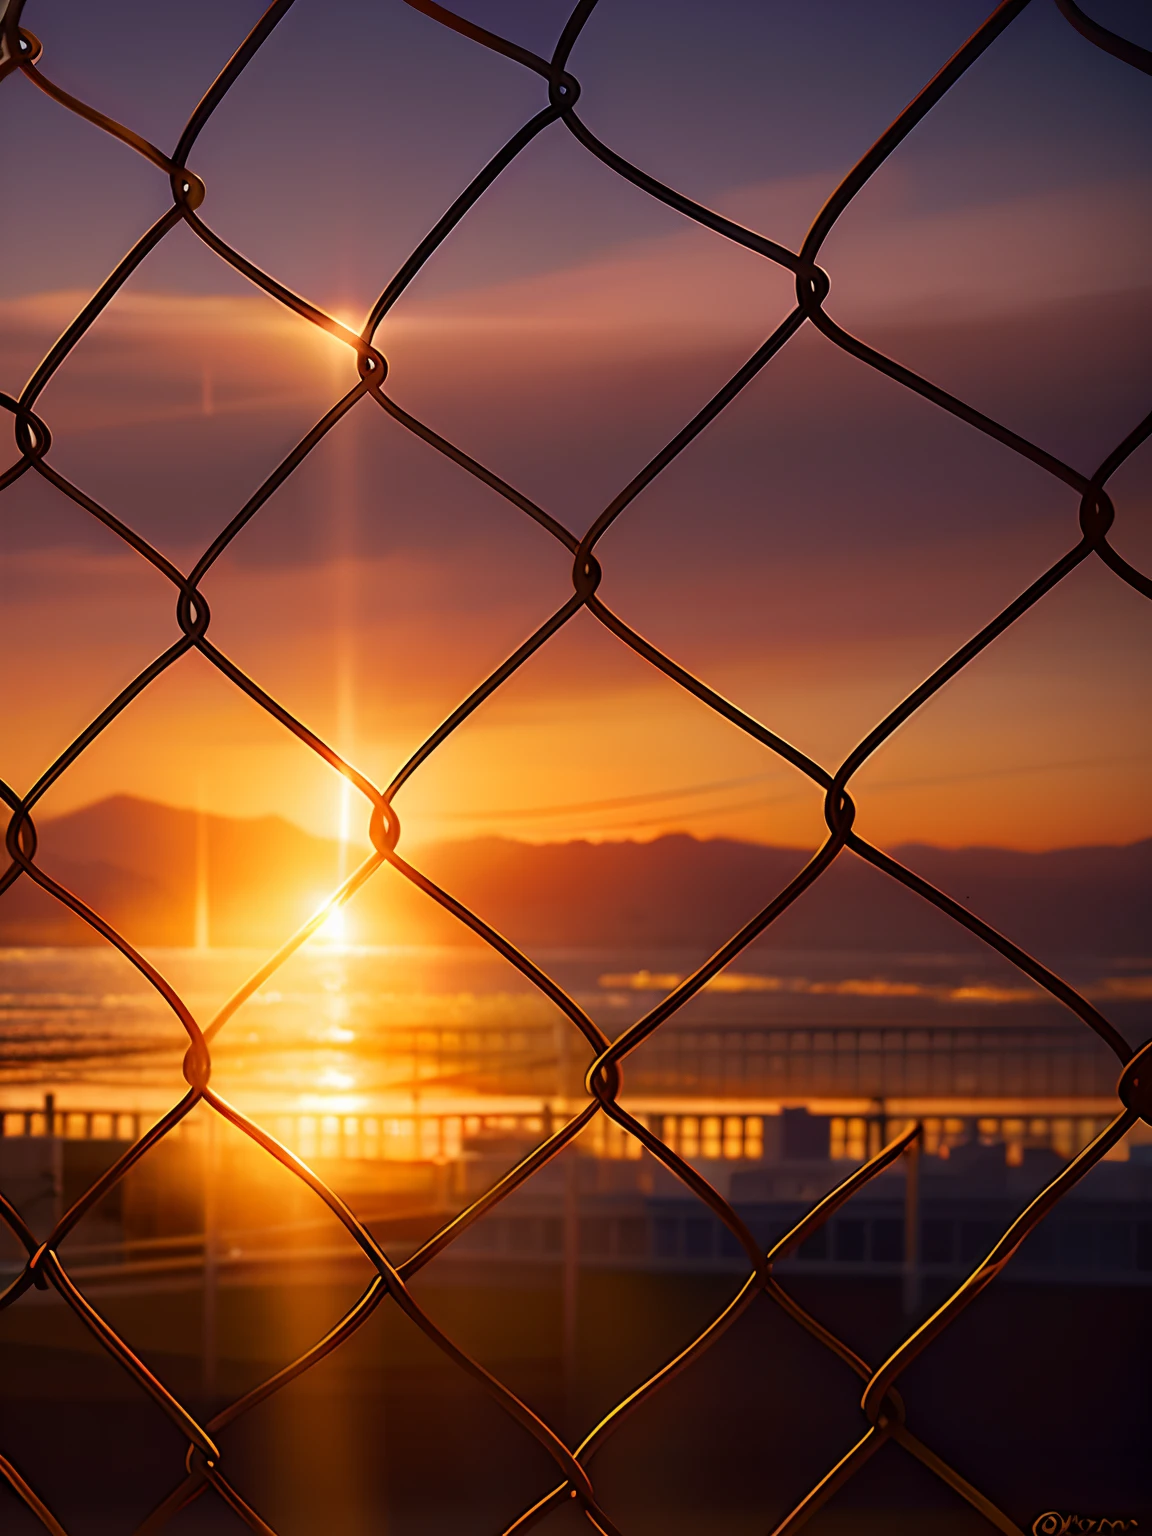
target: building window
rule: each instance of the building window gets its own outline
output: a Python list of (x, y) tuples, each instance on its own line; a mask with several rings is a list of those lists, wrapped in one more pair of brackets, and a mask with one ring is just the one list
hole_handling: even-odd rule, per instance
[(921, 1234), (921, 1257), (925, 1264), (952, 1264), (954, 1257), (954, 1222), (947, 1220), (927, 1220), (922, 1223)]
[(618, 1237), (618, 1251), (623, 1256), (635, 1258), (646, 1256), (648, 1247), (646, 1222), (643, 1218), (629, 1217), (619, 1219), (617, 1231)]
[(713, 1222), (707, 1218), (689, 1218), (685, 1223), (685, 1254), (691, 1258), (711, 1257), (713, 1252)]
[(904, 1225), (901, 1219), (879, 1219), (872, 1222), (871, 1241), (871, 1258), (877, 1262), (898, 1263), (904, 1259)]
[(836, 1260), (842, 1262), (861, 1262), (865, 1259), (867, 1227), (865, 1222), (857, 1220), (841, 1220), (834, 1225), (834, 1251)]
[(661, 1258), (671, 1258), (679, 1255), (679, 1223), (675, 1218), (659, 1217), (655, 1219), (654, 1228), (655, 1250), (657, 1256)]
[(800, 1246), (797, 1257), (807, 1261), (822, 1261), (827, 1258), (828, 1242), (827, 1226), (822, 1226), (809, 1236)]
[(607, 1218), (597, 1217), (583, 1217), (580, 1221), (580, 1252), (592, 1256), (606, 1256), (610, 1250), (610, 1223)]

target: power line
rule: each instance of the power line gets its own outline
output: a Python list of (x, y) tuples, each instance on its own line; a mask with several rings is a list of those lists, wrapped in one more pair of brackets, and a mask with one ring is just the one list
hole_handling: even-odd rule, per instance
[[(447, 812), (427, 819), (435, 821), (483, 822), (496, 821), (518, 822), (584, 814), (636, 805), (671, 803), (780, 778), (776, 773), (762, 773), (729, 780), (686, 786), (679, 789), (545, 807), (530, 807), (523, 811), (486, 809), (478, 812)], [(965, 772), (913, 778), (872, 781), (868, 786), (870, 794), (1021, 776), (1036, 773), (1050, 773), (1152, 760), (1152, 752), (977, 769)], [(806, 791), (802, 788), (767, 797), (743, 800), (736, 804), (703, 809), (700, 815), (717, 817), (804, 800)], [(664, 824), (666, 816), (614, 822), (609, 830), (623, 830)]]

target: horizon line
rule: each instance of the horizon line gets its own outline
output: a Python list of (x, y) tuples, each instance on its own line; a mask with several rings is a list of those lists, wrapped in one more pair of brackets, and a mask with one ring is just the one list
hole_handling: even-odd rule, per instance
[[(702, 844), (717, 842), (807, 854), (813, 850), (806, 844), (776, 843), (721, 834), (701, 835), (687, 828), (670, 827), (649, 837), (628, 836), (626, 827), (619, 830), (625, 835), (615, 836), (593, 830), (546, 838), (529, 838), (496, 831), (481, 831), (460, 836), (413, 839), (411, 847), (432, 847), (494, 841), (525, 847), (562, 847), (577, 843), (645, 846), (673, 836)], [(45, 827), (122, 800), (187, 816), (235, 823), (278, 822), (317, 842), (340, 845), (340, 835), (313, 831), (279, 811), (271, 810), (250, 815), (239, 815), (160, 800), (126, 790), (114, 791), (44, 819), (41, 824)], [(1097, 842), (1058, 844), (1043, 848), (1021, 848), (1002, 843), (983, 842), (952, 844), (909, 839), (887, 845), (889, 849), (923, 847), (945, 852), (984, 851), (1005, 852), (1031, 857), (1094, 849), (1129, 849), (1152, 841), (1152, 830), (1142, 835), (1119, 842)], [(354, 839), (351, 845), (366, 854), (371, 851), (371, 843)]]

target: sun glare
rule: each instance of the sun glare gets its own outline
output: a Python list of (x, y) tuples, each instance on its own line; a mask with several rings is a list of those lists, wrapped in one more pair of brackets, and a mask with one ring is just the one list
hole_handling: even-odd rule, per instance
[(311, 936), (310, 942), (320, 946), (334, 948), (345, 948), (352, 942), (351, 927), (347, 912), (341, 907), (331, 907)]

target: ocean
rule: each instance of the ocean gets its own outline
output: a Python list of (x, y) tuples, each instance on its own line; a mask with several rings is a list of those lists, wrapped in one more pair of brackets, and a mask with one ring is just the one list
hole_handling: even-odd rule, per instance
[[(484, 948), (361, 948), (311, 942), (285, 963), (227, 1022), (214, 1045), (214, 1085), (244, 1108), (372, 1113), (412, 1081), (408, 1056), (420, 1031), (448, 1033), (455, 1039), (489, 1037), (517, 1052), (545, 1050), (535, 1065), (548, 1081), (549, 1057), (568, 1049), (582, 1063), (589, 1050), (555, 1007), (506, 961)], [(151, 1110), (173, 1102), (182, 1090), (180, 1066), (186, 1040), (180, 1023), (160, 996), (119, 954), (105, 947), (0, 950), (0, 1108), (33, 1108), (47, 1091), (75, 1109)], [(1082, 1028), (1069, 1012), (995, 955), (792, 952), (754, 946), (661, 1028), (700, 1031), (761, 1025), (777, 1028), (991, 1027), (1041, 1024)], [(612, 1038), (651, 1008), (705, 957), (683, 951), (568, 951), (533, 957)], [(255, 950), (157, 951), (148, 957), (177, 989), (202, 1027), (268, 956)], [(1147, 1002), (1152, 996), (1152, 960), (1130, 959), (1073, 963), (1063, 972), (1136, 1044), (1145, 1038)]]

